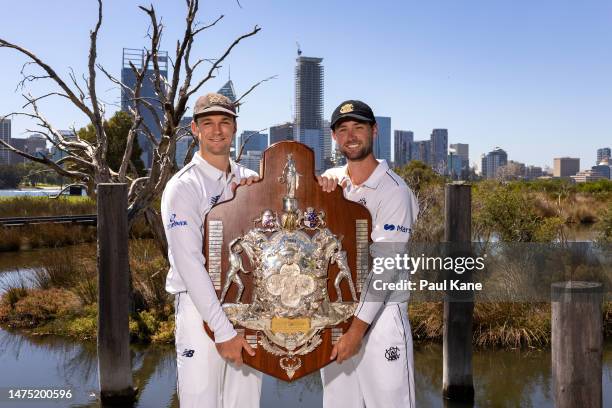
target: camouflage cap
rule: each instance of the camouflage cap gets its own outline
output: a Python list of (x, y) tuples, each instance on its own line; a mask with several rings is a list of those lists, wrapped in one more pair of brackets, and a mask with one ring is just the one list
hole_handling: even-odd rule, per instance
[(206, 114), (220, 113), (230, 115), (234, 117), (237, 117), (235, 105), (226, 96), (216, 93), (209, 93), (209, 94), (199, 97), (196, 102), (193, 112), (193, 118), (195, 119)]

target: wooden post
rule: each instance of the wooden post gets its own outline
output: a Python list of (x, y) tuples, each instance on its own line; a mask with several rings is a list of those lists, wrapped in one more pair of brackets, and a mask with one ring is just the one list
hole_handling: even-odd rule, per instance
[[(459, 293), (455, 292), (447, 294), (444, 304), (443, 344), (443, 397), (450, 400), (464, 402), (472, 402), (474, 398), (474, 392), (472, 372), (472, 327), (474, 303), (472, 290)], [(445, 185), (445, 241), (451, 253), (470, 251), (471, 241), (471, 185), (459, 181)], [(454, 279), (459, 279), (463, 282), (471, 282), (471, 272), (467, 271), (461, 275), (452, 273)]]
[(137, 391), (133, 388), (129, 344), (129, 278), (128, 240), (127, 199), (127, 184), (104, 183), (98, 185), (97, 207), (98, 281), (98, 344), (97, 342), (100, 397), (103, 403), (122, 405), (132, 405)]
[(551, 288), (552, 316), (552, 367), (554, 402), (556, 408), (572, 408), (583, 407), (602, 408), (602, 349), (603, 343), (602, 304), (603, 296), (601, 283), (573, 281), (563, 282), (553, 283)]

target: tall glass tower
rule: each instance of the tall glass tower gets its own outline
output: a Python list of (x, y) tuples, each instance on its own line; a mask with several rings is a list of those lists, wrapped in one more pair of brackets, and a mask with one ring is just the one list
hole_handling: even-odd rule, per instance
[[(136, 76), (130, 64), (134, 65), (136, 69), (142, 70), (147, 52), (143, 49), (135, 49), (123, 48), (123, 52), (121, 76), (122, 83), (133, 89), (136, 83)], [(150, 102), (158, 116), (160, 121), (163, 121), (163, 110), (155, 91), (153, 63), (149, 62), (142, 85), (140, 97)], [(151, 132), (158, 141), (161, 139), (161, 131), (157, 117), (142, 103), (137, 103), (136, 106), (142, 117), (144, 124)], [(142, 150), (141, 158), (144, 164), (147, 169), (151, 168), (154, 146), (141, 129), (138, 136), (138, 142)], [(168, 59), (167, 52), (159, 50), (158, 55), (161, 76), (166, 80), (168, 76)], [(129, 112), (130, 107), (134, 108), (134, 102), (131, 94), (122, 88), (121, 97), (121, 111)], [(162, 90), (164, 86), (162, 82)]]
[(304, 143), (313, 149), (315, 153), (315, 169), (318, 173), (322, 170), (324, 161), (324, 149), (326, 145), (324, 140), (323, 123), (323, 95), (324, 73), (322, 62), (323, 58), (302, 57), (299, 50), (295, 72), (295, 124), (294, 129), (295, 135), (294, 140)]

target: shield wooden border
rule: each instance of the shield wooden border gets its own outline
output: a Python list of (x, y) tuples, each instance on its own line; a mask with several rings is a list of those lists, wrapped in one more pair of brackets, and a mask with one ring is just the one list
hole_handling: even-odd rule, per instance
[[(368, 250), (371, 232), (371, 217), (368, 209), (360, 204), (344, 199), (341, 187), (330, 193), (324, 192), (319, 185), (314, 172), (314, 151), (307, 146), (298, 142), (285, 141), (274, 144), (264, 151), (260, 169), (261, 181), (250, 186), (237, 187), (234, 199), (215, 205), (205, 218), (204, 251), (207, 268), (219, 297), (224, 284), (229, 265), (227, 244), (237, 237), (246, 234), (254, 225), (253, 220), (261, 216), (263, 210), (270, 209), (281, 215), (283, 206), (282, 199), (286, 192), (286, 185), (279, 182), (278, 178), (282, 173), (288, 154), (292, 154), (297, 170), (301, 175), (295, 196), (302, 212), (308, 207), (324, 211), (327, 227), (338, 237), (343, 237), (342, 245), (347, 254), (347, 259), (358, 296), (371, 262)], [(350, 320), (336, 326), (321, 330), (322, 343), (313, 351), (303, 356), (301, 367), (290, 377), (279, 366), (280, 358), (269, 353), (258, 344), (260, 333), (237, 326), (257, 353), (252, 357), (243, 352), (244, 362), (255, 369), (285, 381), (292, 381), (316, 371), (329, 363), (333, 345), (350, 324)], [(243, 303), (251, 303), (253, 283), (252, 273), (241, 273), (240, 277), (244, 285), (244, 291), (241, 299)], [(331, 302), (336, 301), (334, 282), (338, 269), (335, 263), (328, 266), (328, 292)], [(343, 296), (347, 301), (350, 294), (348, 283), (344, 279), (340, 285)], [(238, 294), (233, 283), (225, 298), (232, 299)], [(247, 258), (243, 256), (244, 268), (250, 271), (252, 267)], [(212, 336), (210, 330), (206, 327), (207, 332)]]

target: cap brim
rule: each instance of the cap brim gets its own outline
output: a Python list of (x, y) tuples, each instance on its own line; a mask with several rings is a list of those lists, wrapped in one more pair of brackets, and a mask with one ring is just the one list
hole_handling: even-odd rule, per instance
[(371, 123), (376, 123), (370, 118), (368, 118), (364, 116), (353, 113), (347, 113), (338, 117), (334, 122), (330, 124), (330, 128), (333, 129), (336, 124), (340, 121), (344, 119), (350, 118)]
[(238, 115), (234, 112), (228, 109), (222, 107), (216, 106), (212, 107), (210, 107), (203, 110), (199, 112), (194, 114), (194, 118), (200, 117), (204, 115), (219, 113), (224, 114), (230, 115), (234, 117), (238, 117)]

